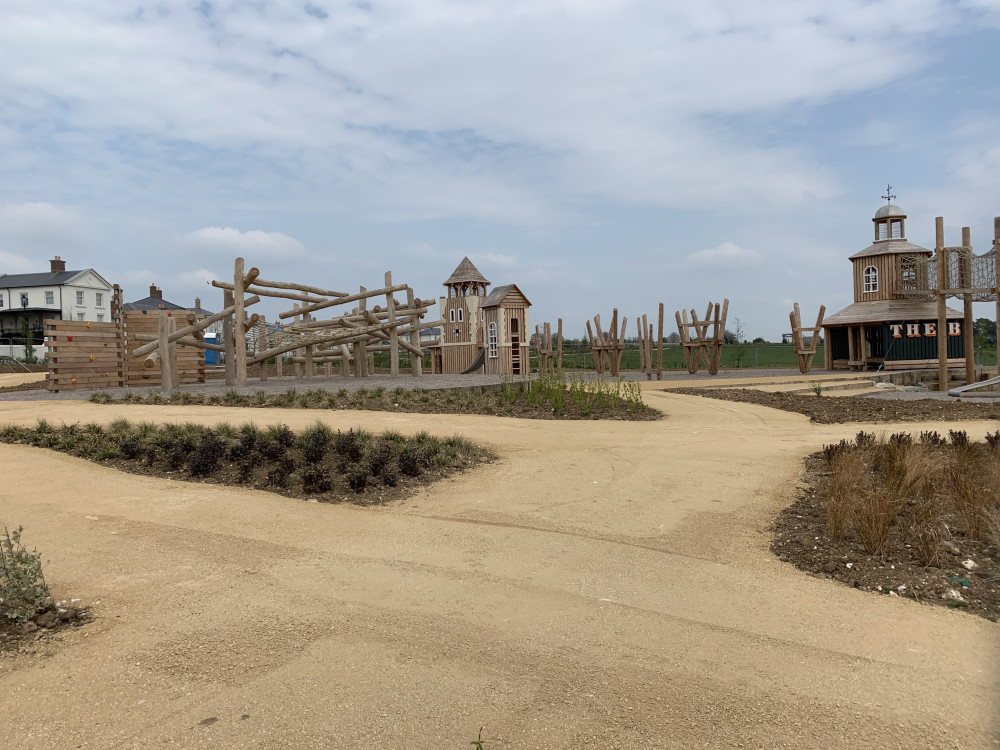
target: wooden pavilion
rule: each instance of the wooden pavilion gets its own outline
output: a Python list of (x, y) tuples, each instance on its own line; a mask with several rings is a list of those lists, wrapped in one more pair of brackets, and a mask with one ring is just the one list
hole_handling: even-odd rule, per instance
[(965, 367), (965, 348), (962, 312), (946, 307), (946, 331), (939, 331), (938, 305), (934, 299), (916, 297), (909, 290), (927, 286), (926, 280), (918, 284), (917, 273), (934, 256), (932, 251), (909, 242), (905, 234), (906, 216), (900, 207), (889, 203), (878, 210), (873, 218), (874, 243), (851, 256), (853, 271), (854, 303), (824, 320), (826, 369), (889, 370), (926, 368), (938, 366), (938, 334), (947, 336), (947, 367)]
[(469, 374), (475, 372), (516, 375), (527, 374), (529, 370), (528, 300), (514, 284), (500, 286), (488, 292), (489, 282), (468, 258), (464, 257), (450, 277), (444, 283), (448, 295), (440, 298), (441, 337), (439, 343), (430, 347), (432, 372), (446, 374)]

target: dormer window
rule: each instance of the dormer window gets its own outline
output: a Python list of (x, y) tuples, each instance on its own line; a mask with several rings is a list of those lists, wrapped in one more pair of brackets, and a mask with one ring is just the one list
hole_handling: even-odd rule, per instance
[(863, 273), (864, 293), (872, 293), (878, 291), (878, 269), (873, 266), (869, 266), (864, 269)]

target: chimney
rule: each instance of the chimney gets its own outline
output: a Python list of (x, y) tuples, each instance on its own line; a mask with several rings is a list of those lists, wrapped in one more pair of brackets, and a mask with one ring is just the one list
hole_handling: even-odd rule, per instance
[(162, 290), (158, 288), (155, 284), (151, 284), (149, 289), (150, 293), (149, 297), (153, 297), (158, 299), (162, 299)]
[(195, 301), (195, 309), (201, 309), (200, 298), (196, 296)]
[(65, 262), (59, 256), (55, 256), (50, 262), (50, 269), (52, 273), (60, 272), (64, 272), (66, 270), (66, 266)]

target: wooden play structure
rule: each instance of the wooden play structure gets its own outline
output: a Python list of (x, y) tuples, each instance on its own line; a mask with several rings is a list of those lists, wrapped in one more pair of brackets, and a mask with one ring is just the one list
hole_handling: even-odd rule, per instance
[(490, 283), (466, 256), (446, 281), (447, 296), (439, 299), (441, 333), (440, 340), (430, 347), (432, 372), (447, 374), (470, 374), (480, 372), (488, 374), (525, 375), (529, 373), (530, 342), (528, 308), (532, 304), (515, 284), (498, 286), (487, 293)]
[(640, 371), (647, 375), (647, 379), (651, 381), (654, 370), (658, 380), (662, 380), (664, 305), (660, 302), (659, 309), (657, 334), (655, 339), (657, 343), (655, 365), (654, 364), (653, 348), (654, 334), (653, 324), (648, 322), (646, 314), (642, 315), (641, 320), (637, 318), (638, 343), (640, 358)]
[(930, 299), (936, 303), (936, 330), (949, 335), (936, 336), (937, 343), (939, 391), (947, 391), (949, 386), (949, 341), (956, 326), (948, 323), (947, 297), (963, 299), (962, 332), (966, 383), (973, 384), (976, 378), (974, 357), (973, 324), (973, 302), (995, 302), (997, 315), (997, 336), (1000, 341), (1000, 217), (994, 218), (994, 236), (992, 249), (978, 256), (973, 252), (970, 227), (962, 227), (962, 246), (947, 247), (944, 243), (944, 217), (935, 217), (935, 249), (933, 258), (920, 255), (900, 255), (897, 261), (900, 281), (900, 293), (910, 298)]
[[(827, 369), (880, 370), (938, 368), (939, 388), (948, 389), (949, 369), (964, 369), (967, 383), (975, 382), (972, 302), (997, 302), (1000, 285), (997, 252), (1000, 225), (995, 225), (993, 248), (980, 256), (973, 252), (969, 227), (963, 228), (961, 246), (945, 247), (943, 217), (936, 218), (934, 251), (916, 245), (906, 240), (905, 225), (907, 217), (900, 207), (891, 203), (891, 187), (883, 197), (887, 202), (873, 215), (874, 243), (850, 257), (853, 267), (854, 303), (823, 320)], [(947, 307), (947, 297), (963, 299), (963, 311)]]
[(597, 373), (602, 374), (607, 371), (613, 376), (618, 376), (620, 368), (622, 356), (625, 346), (625, 338), (627, 318), (623, 317), (619, 331), (618, 322), (618, 311), (616, 307), (613, 311), (609, 330), (606, 334), (602, 328), (599, 315), (594, 315), (594, 329), (588, 319), (586, 323), (587, 332), (595, 366)]
[[(798, 360), (798, 365), (801, 373), (805, 374), (810, 372), (822, 329), (825, 307), (821, 305), (819, 311), (815, 327), (809, 328), (802, 326), (799, 303), (795, 302), (793, 311), (789, 314), (792, 330), (792, 337), (794, 349)], [(808, 345), (805, 344), (804, 333), (811, 333), (811, 339)]]
[(563, 348), (562, 319), (558, 318), (557, 323), (556, 345), (553, 344), (551, 324), (546, 322), (540, 327), (536, 325), (535, 330), (535, 338), (539, 373), (555, 373), (561, 376), (563, 369)]
[(722, 347), (724, 343), (725, 329), (729, 301), (726, 297), (722, 304), (709, 302), (704, 319), (699, 319), (695, 310), (691, 309), (689, 319), (687, 310), (675, 311), (675, 317), (686, 364), (689, 373), (694, 374), (698, 372), (702, 359), (709, 374), (716, 375), (720, 367)]
[[(46, 322), (49, 356), (53, 363), (48, 385), (51, 390), (158, 384), (168, 392), (182, 383), (205, 381), (204, 350), (225, 353), (225, 384), (246, 386), (249, 368), (259, 364), (261, 380), (268, 379), (268, 361), (273, 358), (280, 378), (284, 361), (291, 363), (296, 377), (313, 378), (320, 366), (330, 375), (334, 363), (340, 364), (342, 374), (363, 377), (374, 372), (373, 352), (388, 352), (392, 378), (400, 375), (400, 351), (409, 351), (412, 376), (421, 375), (420, 330), (440, 325), (441, 321), (422, 321), (430, 308), (405, 284), (394, 284), (390, 272), (385, 273), (384, 286), (351, 294), (302, 284), (262, 280), (256, 267), (246, 271), (243, 258), (235, 259), (233, 283), (214, 280), (212, 285), (223, 290), (224, 304), (222, 311), (206, 317), (182, 310), (120, 311), (121, 294), (116, 286), (114, 322), (92, 323), (59, 320)], [(264, 296), (295, 301), (292, 309), (278, 314), (287, 324), (270, 327), (261, 316), (246, 312)], [(203, 331), (220, 321), (222, 325), (222, 343), (207, 343)], [(332, 317), (320, 318), (317, 312), (352, 303), (357, 306)], [(369, 300), (383, 297), (385, 301), (368, 309)], [(405, 295), (405, 301), (395, 299), (397, 294)]]

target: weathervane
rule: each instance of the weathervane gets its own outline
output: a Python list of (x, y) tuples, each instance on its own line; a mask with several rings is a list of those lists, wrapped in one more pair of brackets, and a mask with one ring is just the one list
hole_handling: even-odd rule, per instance
[(897, 197), (897, 196), (891, 193), (891, 185), (887, 185), (887, 189), (886, 194), (881, 197), (887, 200), (887, 203), (891, 204), (891, 201)]

